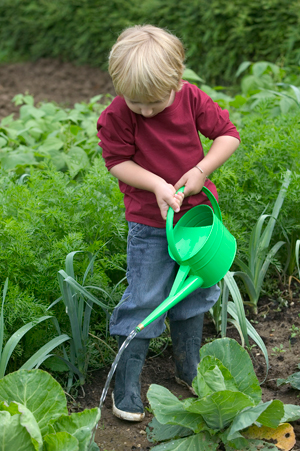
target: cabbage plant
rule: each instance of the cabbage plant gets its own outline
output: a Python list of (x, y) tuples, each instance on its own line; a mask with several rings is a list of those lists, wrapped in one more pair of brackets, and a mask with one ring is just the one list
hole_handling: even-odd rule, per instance
[(229, 338), (222, 338), (205, 345), (200, 350), (200, 361), (197, 374), (192, 384), (197, 397), (180, 400), (164, 387), (154, 384), (150, 386), (147, 396), (155, 417), (149, 425), (148, 431), (148, 439), (157, 442), (163, 442), (152, 449), (156, 451), (188, 451), (192, 449), (196, 451), (216, 451), (221, 443), (225, 446), (225, 451), (240, 450), (278, 450), (277, 446), (262, 439), (248, 438), (255, 436), (253, 429), (259, 431), (256, 437), (261, 437), (261, 433), (267, 429), (267, 433), (276, 432), (280, 424), (281, 429), (287, 428), (290, 440), (295, 442), (295, 437), (291, 425), (284, 423), (300, 419), (300, 406), (284, 405), (280, 400), (273, 400), (266, 402), (262, 402), (262, 391), (254, 371), (252, 363), (247, 351), (234, 340)]
[(85, 451), (89, 449), (93, 451), (100, 450), (94, 442), (91, 443), (92, 431), (100, 419), (100, 412), (98, 408), (87, 409), (81, 412), (68, 415), (66, 398), (63, 390), (57, 381), (49, 374), (41, 370), (21, 370), (11, 373), (0, 380), (0, 445), (2, 451)]

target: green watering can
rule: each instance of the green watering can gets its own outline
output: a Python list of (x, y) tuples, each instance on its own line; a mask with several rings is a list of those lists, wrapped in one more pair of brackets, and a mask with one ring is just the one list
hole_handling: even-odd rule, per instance
[[(230, 268), (235, 257), (236, 251), (236, 240), (224, 226), (222, 222), (221, 212), (218, 204), (215, 198), (208, 188), (203, 187), (203, 190), (212, 204), (213, 209), (207, 205), (201, 205), (194, 207), (181, 217), (173, 229), (174, 210), (169, 207), (166, 223), (166, 231), (168, 243), (168, 248), (171, 258), (178, 263), (179, 268), (169, 296), (144, 320), (135, 329), (136, 333), (140, 331), (199, 287), (206, 288), (213, 286), (223, 278)], [(178, 190), (183, 193), (184, 186)]]

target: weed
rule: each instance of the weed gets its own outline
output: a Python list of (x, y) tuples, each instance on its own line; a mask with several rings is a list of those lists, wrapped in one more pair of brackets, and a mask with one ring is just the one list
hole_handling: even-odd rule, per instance
[(276, 347), (272, 348), (273, 353), (272, 351), (271, 355), (276, 356), (281, 355), (279, 354), (284, 353), (287, 351), (283, 349), (283, 344), (280, 344), (279, 347)]

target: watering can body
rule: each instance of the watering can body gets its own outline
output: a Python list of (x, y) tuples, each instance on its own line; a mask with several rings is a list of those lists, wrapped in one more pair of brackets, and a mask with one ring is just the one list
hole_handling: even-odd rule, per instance
[[(180, 265), (169, 296), (143, 321), (136, 328), (137, 333), (183, 299), (199, 287), (206, 288), (213, 286), (223, 278), (230, 268), (235, 257), (236, 251), (236, 240), (225, 227), (222, 222), (222, 218), (219, 206), (213, 194), (204, 186), (203, 190), (211, 202), (213, 209), (209, 206), (204, 204), (194, 207), (182, 216), (173, 228), (174, 212), (170, 207), (167, 214), (166, 229), (169, 255)], [(178, 191), (184, 191), (183, 187)]]
[(200, 205), (193, 208), (186, 213), (177, 223), (173, 229), (173, 220), (174, 212), (170, 209), (168, 213), (167, 224), (166, 229), (170, 255), (180, 266), (189, 267), (189, 275), (199, 276), (203, 279), (202, 287), (205, 288), (213, 286), (223, 278), (232, 265), (236, 252), (236, 240), (225, 227), (222, 222), (221, 213), (217, 201), (207, 188), (203, 187), (214, 209), (207, 205)]

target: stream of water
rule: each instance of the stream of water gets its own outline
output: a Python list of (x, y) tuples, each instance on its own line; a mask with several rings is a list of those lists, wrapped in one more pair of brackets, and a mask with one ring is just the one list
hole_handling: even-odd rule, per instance
[[(107, 379), (105, 384), (100, 398), (99, 408), (101, 412), (101, 410), (105, 401), (110, 384), (115, 371), (117, 367), (119, 361), (124, 351), (129, 344), (135, 337), (137, 335), (138, 331), (134, 329), (128, 336), (120, 348), (113, 362), (110, 370), (108, 374)], [(89, 446), (89, 450), (90, 448), (92, 443), (93, 443), (96, 431), (98, 427), (98, 423), (97, 423), (94, 428), (92, 432), (91, 439)]]

